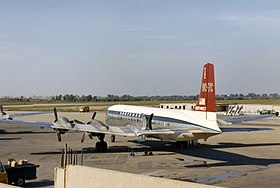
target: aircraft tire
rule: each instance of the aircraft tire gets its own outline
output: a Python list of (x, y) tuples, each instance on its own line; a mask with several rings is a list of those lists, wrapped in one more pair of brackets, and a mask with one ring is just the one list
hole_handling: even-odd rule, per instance
[(105, 142), (100, 142), (101, 148), (101, 152), (107, 152), (107, 143)]
[(96, 153), (97, 152), (101, 152), (101, 142), (97, 142), (95, 148)]

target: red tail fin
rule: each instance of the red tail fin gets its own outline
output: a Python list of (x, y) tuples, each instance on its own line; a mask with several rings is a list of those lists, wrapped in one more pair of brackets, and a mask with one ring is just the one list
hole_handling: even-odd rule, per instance
[(208, 63), (204, 65), (203, 70), (201, 86), (200, 94), (194, 110), (199, 111), (216, 112), (216, 102), (215, 89), (214, 70), (214, 65), (210, 63)]

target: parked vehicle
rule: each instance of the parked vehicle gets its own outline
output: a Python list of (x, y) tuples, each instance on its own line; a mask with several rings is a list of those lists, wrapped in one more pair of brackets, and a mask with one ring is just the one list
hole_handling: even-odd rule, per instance
[(37, 168), (40, 166), (31, 163), (27, 163), (29, 162), (25, 160), (21, 160), (18, 164), (14, 159), (9, 159), (8, 161), (8, 165), (3, 165), (0, 161), (0, 182), (2, 183), (11, 184), (13, 183), (18, 186), (24, 186), (26, 180), (32, 180), (37, 178), (36, 174)]
[(266, 114), (274, 114), (275, 116), (279, 116), (279, 112), (277, 112), (274, 110), (264, 110), (260, 111), (260, 113), (261, 115)]
[(89, 112), (90, 110), (89, 106), (83, 106), (79, 107), (79, 112)]

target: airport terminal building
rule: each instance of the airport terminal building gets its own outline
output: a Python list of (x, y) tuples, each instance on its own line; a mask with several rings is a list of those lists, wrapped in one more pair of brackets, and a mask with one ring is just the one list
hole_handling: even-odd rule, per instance
[[(256, 114), (260, 114), (260, 112), (266, 110), (280, 112), (280, 106), (269, 105), (253, 104), (234, 104), (234, 105), (218, 103), (216, 106), (217, 112), (223, 113), (226, 115), (241, 115), (245, 114), (251, 115)], [(195, 103), (171, 103), (167, 104), (160, 104), (160, 108), (169, 109), (185, 110), (189, 110), (193, 109), (193, 106), (195, 106)]]

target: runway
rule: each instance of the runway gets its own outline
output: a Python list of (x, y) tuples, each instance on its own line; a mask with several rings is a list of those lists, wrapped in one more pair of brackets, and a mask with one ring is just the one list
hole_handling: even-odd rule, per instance
[[(142, 143), (136, 141), (140, 138), (134, 137), (117, 137), (114, 143), (110, 143), (110, 137), (106, 138), (109, 148), (107, 153), (95, 153), (94, 149), (97, 138), (91, 140), (87, 137), (84, 143), (80, 142), (83, 133), (79, 132), (70, 132), (63, 135), (61, 144), (57, 140), (56, 133), (51, 129), (42, 129), (30, 126), (0, 124), (0, 129), (6, 130), (0, 132), (0, 160), (4, 163), (10, 158), (15, 158), (16, 160), (27, 159), (31, 162), (39, 165), (37, 176), (36, 180), (27, 182), (27, 187), (53, 187), (53, 172), (55, 167), (60, 165), (61, 151), (66, 142), (72, 149), (85, 151), (83, 157), (85, 166), (89, 166), (115, 170), (166, 178), (229, 187), (277, 187), (280, 183), (279, 175), (280, 171), (280, 118), (273, 117), (271, 118), (250, 122), (245, 125), (232, 125), (227, 127), (227, 129), (236, 130), (243, 127), (243, 131), (235, 132), (226, 132), (217, 136), (212, 137), (206, 142), (200, 139), (200, 143), (197, 147), (186, 149), (179, 149), (167, 142), (161, 142), (155, 139)], [(59, 116), (64, 116), (86, 122), (90, 120), (92, 113), (66, 113), (59, 113)], [(20, 118), (26, 120), (53, 121), (53, 114)], [(145, 156), (143, 152), (148, 145), (152, 148), (153, 155), (149, 156)], [(102, 112), (97, 114), (97, 119), (104, 120), (105, 114)], [(135, 156), (130, 156), (132, 148), (134, 148)]]

